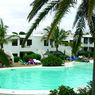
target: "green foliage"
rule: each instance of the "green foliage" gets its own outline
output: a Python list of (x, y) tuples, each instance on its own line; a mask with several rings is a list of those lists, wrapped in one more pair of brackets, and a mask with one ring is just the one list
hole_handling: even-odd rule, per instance
[(93, 57), (94, 53), (90, 51), (81, 51), (80, 50), (79, 55), (82, 55), (87, 57), (91, 56), (89, 57)]
[(25, 55), (23, 58), (23, 60), (27, 62), (28, 61), (30, 60), (28, 59), (35, 59), (40, 60), (41, 59), (41, 55), (39, 54), (31, 54), (29, 55)]
[(21, 58), (18, 56), (14, 56), (14, 62), (18, 62)]
[(61, 55), (59, 56), (62, 60), (68, 58), (66, 57), (71, 57), (67, 55), (62, 54), (64, 55)]
[(18, 35), (25, 35), (26, 33), (22, 31), (18, 33), (20, 34)]
[(63, 62), (61, 58), (60, 60), (60, 58), (53, 55), (49, 55), (48, 57), (42, 59), (41, 61), (43, 66), (61, 66)]
[(72, 90), (74, 89), (67, 86), (63, 86), (63, 85), (59, 87), (58, 92), (55, 88), (55, 90), (50, 90), (51, 93), (48, 95), (78, 95)]
[(57, 93), (59, 92), (55, 89), (54, 90), (50, 90), (50, 95), (59, 95)]
[(89, 57), (90, 55), (92, 58), (94, 53), (89, 51), (85, 51), (84, 56)]
[[(69, 86), (64, 86), (64, 85), (62, 85), (58, 88), (58, 90), (55, 89), (54, 90), (50, 90), (50, 94), (49, 95), (92, 95), (92, 81), (91, 81), (88, 83), (87, 87), (84, 88), (80, 88), (77, 90), (77, 92), (74, 92), (73, 88), (71, 88)], [(78, 93), (77, 93), (78, 92)]]
[(0, 62), (6, 66), (9, 67), (10, 65), (8, 57), (4, 52), (4, 51), (0, 49)]

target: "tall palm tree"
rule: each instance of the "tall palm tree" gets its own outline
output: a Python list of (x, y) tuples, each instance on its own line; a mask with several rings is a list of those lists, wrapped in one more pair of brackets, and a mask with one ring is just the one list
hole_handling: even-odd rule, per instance
[[(78, 9), (76, 17), (74, 23), (74, 27), (76, 24), (76, 33), (77, 33), (79, 34), (75, 35), (74, 40), (75, 38), (76, 42), (77, 48), (81, 42), (81, 38), (83, 34), (84, 30), (86, 26), (85, 27), (86, 23), (86, 19), (88, 21), (88, 25), (90, 30), (90, 32), (92, 35), (92, 37), (94, 41), (94, 52), (95, 52), (95, 15), (93, 12), (91, 16), (91, 14), (87, 14), (89, 13), (87, 12), (91, 10), (87, 8), (89, 8), (89, 1), (87, 0), (83, 0), (81, 4)], [(94, 57), (92, 58), (94, 58), (93, 71), (93, 80), (92, 91), (92, 95), (95, 95), (95, 53), (94, 53)], [(91, 17), (91, 22), (90, 20)]]
[(6, 34), (7, 34), (6, 29), (7, 31), (8, 26), (4, 25), (3, 21), (4, 20), (0, 19), (0, 41), (1, 49), (3, 49), (3, 44), (7, 44), (9, 42), (7, 41), (12, 41), (12, 39), (11, 38), (15, 36), (16, 36), (13, 32), (13, 35), (7, 37)]
[[(24, 45), (26, 41), (33, 31), (38, 25), (47, 14), (52, 10), (54, 11), (55, 15), (53, 22), (52, 22), (50, 31), (48, 35), (48, 39), (49, 39), (52, 33), (57, 25), (68, 11), (68, 10), (76, 4), (77, 0), (34, 0), (33, 4), (32, 2), (31, 5), (32, 6), (33, 6), (31, 11), (28, 16), (28, 20), (31, 21), (36, 14), (39, 13), (38, 17), (37, 18), (34, 23), (29, 30), (24, 41), (23, 42), (22, 46), (24, 46)], [(78, 10), (76, 18), (74, 24), (75, 25), (77, 24), (76, 28), (76, 32), (79, 31), (79, 34), (81, 34), (81, 35), (78, 36), (77, 34), (76, 36), (75, 34), (75, 38), (76, 40), (77, 36), (79, 37), (81, 41), (81, 39), (80, 36), (81, 36), (83, 31), (85, 27), (85, 23), (86, 21), (84, 20), (87, 20), (90, 28), (90, 31), (92, 35), (94, 42), (94, 51), (95, 53), (95, 17), (93, 13), (93, 12), (95, 5), (95, 0), (82, 0), (82, 2)], [(95, 55), (94, 53), (94, 58), (93, 71), (93, 86), (92, 95), (95, 95)], [(44, 8), (42, 12), (38, 11), (43, 8)], [(46, 3), (46, 7), (42, 7), (45, 5)]]
[[(59, 45), (65, 44), (63, 42), (64, 39), (66, 39), (67, 32), (66, 31), (62, 29), (60, 30), (58, 26), (56, 27), (55, 27), (54, 31), (51, 36), (50, 40), (51, 40), (53, 44), (53, 41), (56, 48), (56, 51), (58, 51)], [(48, 35), (46, 34), (42, 37), (42, 41), (44, 39), (47, 39)], [(50, 27), (46, 27), (48, 28), (43, 29), (47, 31), (47, 33), (50, 31)]]

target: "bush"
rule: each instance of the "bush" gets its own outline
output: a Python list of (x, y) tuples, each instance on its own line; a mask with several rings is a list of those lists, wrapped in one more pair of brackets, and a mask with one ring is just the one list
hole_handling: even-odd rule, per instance
[(63, 85), (59, 87), (58, 92), (55, 88), (55, 90), (50, 90), (50, 95), (78, 95), (74, 92), (73, 88), (67, 87), (69, 86), (63, 86)]
[(73, 88), (71, 88), (68, 86), (63, 86), (63, 85), (58, 88), (58, 90), (54, 89), (55, 90), (50, 90), (50, 94), (48, 95), (92, 95), (92, 82), (89, 82), (89, 86), (88, 84), (87, 89), (86, 87), (82, 89), (83, 88), (78, 89), (78, 93), (76, 92), (74, 92)]
[(82, 55), (88, 57), (93, 57), (93, 55), (94, 53), (90, 51), (81, 51), (80, 50), (79, 55)]
[(62, 60), (68, 58), (66, 57), (71, 57), (67, 55), (61, 55), (59, 56)]
[(41, 55), (37, 54), (30, 54), (32, 55), (27, 55), (23, 57), (23, 60), (27, 62), (28, 61), (30, 60), (28, 59), (35, 59), (40, 60), (41, 59)]
[(60, 60), (60, 58), (53, 55), (49, 55), (48, 57), (42, 59), (41, 61), (43, 66), (61, 66), (63, 62), (61, 58)]
[(18, 62), (21, 58), (18, 56), (14, 56), (14, 62)]
[(0, 50), (0, 63), (4, 64), (5, 66), (9, 67), (10, 65), (8, 57), (8, 55), (6, 55), (4, 51), (1, 49)]

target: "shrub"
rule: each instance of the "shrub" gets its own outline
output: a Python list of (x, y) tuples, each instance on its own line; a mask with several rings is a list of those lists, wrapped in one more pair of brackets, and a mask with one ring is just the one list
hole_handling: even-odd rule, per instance
[(43, 66), (61, 66), (63, 62), (61, 58), (60, 60), (60, 58), (53, 55), (49, 55), (48, 57), (42, 59), (41, 61)]
[(50, 90), (50, 95), (79, 95), (75, 93), (73, 89), (74, 88), (67, 87), (69, 86), (63, 86), (63, 85), (59, 87), (58, 92), (55, 88), (55, 90)]
[(93, 57), (93, 55), (94, 53), (90, 51), (81, 51), (80, 50), (79, 55), (83, 55), (87, 57), (90, 57), (88, 56)]
[(61, 55), (59, 56), (62, 60), (68, 58), (66, 57), (70, 57), (67, 55)]
[(87, 87), (78, 89), (78, 92), (74, 92), (73, 88), (68, 87), (70, 86), (65, 86), (63, 85), (58, 88), (58, 90), (54, 89), (55, 90), (50, 90), (50, 94), (48, 95), (92, 95), (92, 82), (89, 82), (89, 85)]
[(0, 63), (3, 63), (5, 66), (9, 67), (10, 65), (8, 57), (8, 55), (6, 55), (4, 51), (1, 49), (0, 50)]
[(18, 56), (14, 56), (14, 62), (18, 62), (21, 58)]
[(41, 59), (41, 55), (39, 54), (33, 54), (31, 55), (32, 59), (35, 59), (40, 60)]
[(41, 55), (39, 54), (30, 54), (32, 55), (27, 55), (23, 57), (23, 60), (27, 62), (28, 61), (30, 60), (28, 59), (35, 59), (40, 60), (41, 59)]

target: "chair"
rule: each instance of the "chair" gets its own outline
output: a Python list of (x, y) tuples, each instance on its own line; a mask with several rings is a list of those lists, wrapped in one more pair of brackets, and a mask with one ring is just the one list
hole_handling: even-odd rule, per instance
[(42, 62), (41, 61), (34, 59), (33, 58), (34, 62), (34, 63), (38, 64)]
[(75, 60), (78, 60), (78, 57), (76, 56), (72, 58)]
[(21, 64), (28, 65), (30, 63), (28, 62), (24, 62), (21, 58), (19, 61)]
[(70, 60), (74, 60), (72, 58), (68, 57), (65, 59)]

